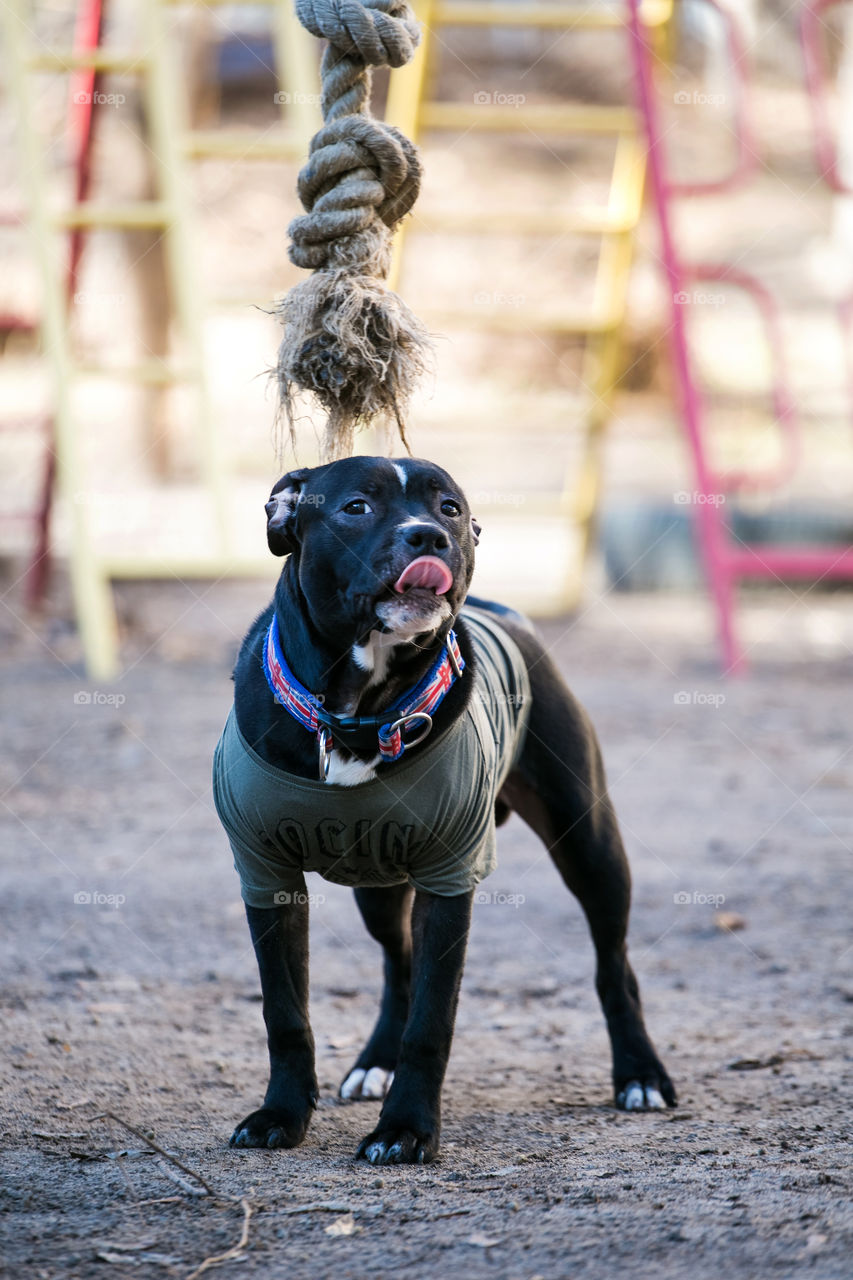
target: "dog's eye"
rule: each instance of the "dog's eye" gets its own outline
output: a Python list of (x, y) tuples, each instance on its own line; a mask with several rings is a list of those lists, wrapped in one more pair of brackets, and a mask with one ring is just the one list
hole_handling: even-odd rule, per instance
[(366, 500), (362, 499), (355, 499), (348, 502), (343, 508), (343, 512), (348, 515), (358, 516), (369, 514), (372, 510)]
[(452, 500), (444, 500), (441, 505), (441, 513), (450, 517), (458, 517), (461, 513), (461, 508), (458, 503)]

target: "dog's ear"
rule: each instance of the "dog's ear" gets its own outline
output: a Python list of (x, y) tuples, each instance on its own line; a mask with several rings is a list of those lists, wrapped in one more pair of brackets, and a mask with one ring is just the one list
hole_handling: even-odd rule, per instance
[(471, 527), (474, 544), (475, 546), (479, 545), (479, 536), (482, 530), (480, 525), (476, 518), (472, 516), (471, 519)]
[(311, 471), (308, 467), (285, 474), (274, 486), (265, 507), (267, 518), (267, 536), (269, 549), (275, 556), (284, 556), (294, 551), (297, 545), (296, 532), (296, 515), (301, 496), (303, 484)]

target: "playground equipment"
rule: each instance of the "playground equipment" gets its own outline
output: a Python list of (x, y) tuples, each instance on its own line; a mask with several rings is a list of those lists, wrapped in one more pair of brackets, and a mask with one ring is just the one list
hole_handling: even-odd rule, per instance
[[(69, 559), (76, 611), (90, 675), (106, 680), (117, 672), (117, 638), (110, 584), (113, 579), (181, 574), (188, 577), (214, 577), (247, 569), (230, 545), (234, 514), (222, 437), (209, 402), (203, 345), (203, 296), (197, 268), (186, 169), (191, 159), (212, 156), (246, 159), (294, 158), (303, 155), (319, 117), (312, 94), (302, 88), (313, 67), (310, 41), (286, 4), (271, 3), (283, 120), (282, 130), (247, 142), (243, 134), (188, 130), (180, 74), (167, 21), (168, 0), (151, 0), (138, 7), (142, 50), (112, 51), (93, 39), (67, 50), (50, 49), (34, 41), (27, 4), (14, 0), (2, 8), (2, 26), (11, 89), (16, 108), (21, 169), (42, 283), (42, 331), (53, 376), (55, 450), (60, 486), (68, 501), (70, 532)], [(203, 554), (151, 553), (143, 544), (118, 556), (93, 536), (90, 504), (77, 498), (88, 490), (75, 407), (75, 390), (82, 382), (99, 377), (128, 385), (185, 385), (195, 396), (199, 517), (209, 532)], [(76, 361), (69, 327), (67, 279), (55, 270), (58, 237), (72, 232), (71, 276), (77, 271), (84, 232), (106, 228), (154, 228), (165, 238), (169, 287), (180, 331), (181, 359), (146, 359), (130, 367), (97, 366)], [(109, 73), (132, 75), (140, 79), (149, 131), (156, 190), (153, 199), (114, 205), (88, 199), (88, 147), (78, 167), (79, 181), (70, 205), (54, 207), (46, 151), (39, 134), (34, 77), (44, 72), (90, 76), (87, 130), (91, 130), (95, 75)], [(89, 0), (85, 6), (91, 32), (100, 30), (101, 6)]]
[[(673, 350), (685, 428), (696, 476), (695, 524), (717, 616), (724, 666), (734, 670), (742, 660), (733, 625), (735, 586), (744, 579), (852, 577), (853, 553), (848, 546), (753, 546), (734, 541), (715, 496), (774, 491), (797, 473), (803, 440), (787, 375), (777, 303), (770, 289), (748, 272), (718, 263), (688, 262), (678, 251), (672, 213), (676, 200), (739, 188), (750, 174), (753, 158), (745, 75), (736, 78), (737, 151), (731, 172), (714, 182), (677, 186), (666, 175), (662, 128), (653, 91), (653, 67), (671, 16), (671, 4), (629, 1), (624, 9), (444, 0), (423, 0), (417, 8), (427, 34), (413, 65), (392, 75), (386, 116), (412, 138), (450, 130), (533, 131), (539, 138), (592, 135), (616, 141), (609, 196), (601, 205), (573, 209), (571, 216), (531, 209), (522, 217), (497, 210), (475, 215), (477, 235), (564, 233), (588, 235), (600, 242), (594, 302), (586, 311), (559, 306), (489, 312), (469, 306), (425, 318), (480, 329), (566, 334), (586, 340), (582, 380), (587, 389), (581, 466), (561, 476), (562, 487), (525, 502), (523, 511), (505, 505), (493, 512), (506, 525), (545, 516), (581, 530), (581, 552), (546, 609), (563, 610), (576, 601), (599, 494), (601, 442), (620, 368), (620, 339), (634, 239), (648, 163), (672, 305)], [(133, 548), (105, 545), (93, 535), (91, 513), (85, 502), (67, 502), (75, 602), (90, 672), (102, 680), (117, 671), (112, 581), (158, 575), (203, 578), (267, 570), (264, 556), (239, 543), (239, 529), (245, 510), (210, 400), (202, 337), (204, 306), (197, 268), (192, 207), (186, 191), (190, 163), (208, 156), (301, 160), (317, 123), (313, 46), (283, 1), (271, 3), (281, 84), (288, 84), (283, 129), (249, 139), (221, 130), (189, 130), (184, 123), (184, 101), (166, 14), (175, 6), (160, 0), (138, 7), (146, 53), (115, 52), (99, 45), (52, 51), (33, 43), (23, 0), (16, 0), (0, 9), (34, 241), (43, 279), (45, 348), (54, 377), (56, 455), (65, 499), (88, 489), (75, 402), (76, 388), (95, 378), (150, 386), (183, 385), (195, 398), (197, 477), (191, 492), (172, 489), (169, 498), (194, 504), (193, 524), (208, 531), (203, 544), (163, 545), (157, 539), (159, 508)], [(532, 24), (556, 31), (577, 26), (622, 27), (635, 59), (640, 109), (564, 104), (515, 106), (438, 101), (429, 73), (444, 27), (492, 25), (519, 31)], [(69, 275), (55, 270), (56, 249), (71, 244), (71, 261), (79, 264), (81, 240), (92, 228), (149, 227), (163, 233), (181, 341), (177, 355), (106, 369), (74, 358), (68, 316)], [(710, 462), (707, 412), (679, 293), (695, 280), (718, 280), (748, 293), (766, 324), (775, 358), (774, 414), (781, 442), (777, 464), (757, 470), (739, 467), (721, 475)], [(88, 199), (87, 148), (78, 157), (78, 183), (69, 203), (57, 210), (34, 110), (33, 77), (47, 72), (92, 78), (112, 72), (138, 75), (144, 95), (156, 181), (154, 199), (112, 205)], [(819, 173), (845, 199), (852, 185), (832, 130), (818, 34), (829, 0), (814, 0), (801, 9), (807, 80), (815, 117)], [(400, 236), (393, 273), (404, 270), (418, 235), (472, 231), (471, 216), (459, 210), (412, 219)], [(736, 23), (720, 9), (727, 22), (732, 66), (743, 67)], [(837, 307), (849, 337), (853, 304), (846, 298)], [(476, 448), (500, 449), (499, 440), (481, 436)], [(647, 132), (648, 160), (637, 131), (641, 119)], [(87, 0), (89, 31), (99, 5)]]
[[(43, 337), (53, 373), (56, 457), (69, 518), (69, 554), (76, 609), (90, 675), (101, 680), (117, 674), (117, 639), (111, 585), (115, 579), (151, 577), (210, 578), (269, 571), (264, 556), (239, 537), (251, 508), (235, 479), (225, 441), (211, 407), (203, 343), (204, 302), (195, 249), (195, 227), (187, 187), (190, 162), (212, 156), (240, 159), (302, 159), (318, 120), (313, 43), (293, 17), (289, 0), (270, 0), (280, 86), (285, 86), (284, 129), (251, 139), (219, 129), (189, 130), (169, 20), (170, 0), (148, 0), (137, 8), (142, 52), (101, 47), (54, 50), (33, 42), (25, 0), (13, 0), (2, 8), (3, 32), (18, 123), (21, 164), (44, 291)], [(427, 27), (426, 47), (411, 71), (394, 71), (387, 117), (410, 135), (446, 128), (531, 129), (541, 136), (606, 135), (617, 142), (608, 198), (601, 207), (580, 208), (568, 219), (531, 210), (520, 230), (571, 232), (598, 238), (601, 245), (593, 306), (583, 312), (560, 305), (544, 315), (521, 310), (511, 322), (553, 334), (571, 334), (587, 340), (582, 375), (589, 399), (582, 421), (585, 447), (580, 477), (564, 476), (562, 490), (527, 505), (526, 514), (553, 514), (565, 527), (579, 521), (582, 558), (590, 536), (600, 484), (599, 451), (613, 388), (619, 376), (620, 340), (634, 230), (640, 211), (645, 167), (631, 107), (536, 106), (512, 112), (436, 102), (427, 97), (429, 52), (444, 24), (481, 26), (496, 23), (516, 29), (533, 24), (554, 31), (579, 27), (624, 29), (625, 12), (605, 7), (422, 2), (416, 11)], [(152, 491), (150, 515), (132, 546), (98, 539), (89, 503), (74, 498), (89, 491), (75, 394), (94, 378), (127, 385), (184, 387), (195, 400), (197, 478), (193, 484)], [(165, 237), (167, 275), (179, 332), (177, 355), (154, 355), (131, 366), (108, 368), (75, 360), (63, 285), (53, 266), (58, 237), (71, 232), (76, 238), (95, 228), (151, 228)], [(82, 191), (64, 209), (53, 206), (49, 171), (33, 107), (33, 77), (39, 73), (137, 75), (143, 94), (154, 174), (154, 198), (115, 205), (87, 199)], [(182, 503), (189, 528), (206, 530), (204, 538), (168, 542), (169, 504)], [(645, 0), (640, 19), (651, 31), (663, 32), (672, 10), (671, 0)], [(579, 596), (581, 560), (546, 607), (552, 612), (570, 607)], [(484, 235), (508, 226), (499, 216), (483, 227)], [(482, 323), (483, 313), (455, 318)], [(505, 316), (489, 321), (507, 331)]]
[[(56, 470), (53, 442), (53, 423), (48, 419), (36, 423), (11, 421), (2, 425), (9, 431), (30, 431), (34, 425), (43, 438), (42, 476), (36, 510), (19, 513), (33, 528), (35, 535), (33, 549), (26, 575), (25, 594), (30, 605), (38, 604), (44, 592), (50, 553), (50, 519)], [(100, 77), (95, 65), (83, 65), (75, 70), (71, 78), (68, 108), (68, 119), (74, 170), (74, 200), (79, 204), (87, 198), (91, 177), (91, 155), (94, 126), (94, 115)], [(102, 0), (88, 0), (78, 11), (72, 50), (75, 56), (83, 55), (99, 46), (103, 22)], [(77, 286), (84, 241), (82, 228), (73, 227), (68, 238), (68, 256), (65, 281), (65, 306), (70, 308)], [(2, 318), (3, 331), (28, 331), (33, 327), (31, 319), (13, 314)], [(9, 226), (20, 225), (23, 220), (19, 214), (5, 214), (2, 223)]]
[[(722, 666), (729, 673), (743, 666), (744, 654), (734, 629), (734, 592), (742, 580), (799, 580), (813, 583), (826, 578), (853, 579), (853, 550), (850, 546), (750, 545), (734, 538), (724, 519), (722, 497), (778, 488), (796, 471), (801, 440), (791, 394), (785, 378), (785, 354), (778, 323), (778, 307), (769, 289), (734, 265), (690, 263), (679, 253), (674, 229), (673, 206), (680, 197), (733, 189), (749, 175), (752, 150), (746, 131), (744, 52), (738, 39), (736, 20), (717, 0), (703, 0), (719, 13), (726, 26), (733, 73), (738, 84), (736, 130), (739, 158), (729, 174), (713, 183), (682, 185), (670, 181), (666, 170), (664, 136), (653, 76), (653, 56), (640, 17), (639, 0), (629, 0), (631, 34), (639, 103), (645, 126), (648, 148), (649, 183), (659, 222), (662, 260), (671, 304), (671, 341), (682, 416), (693, 462), (695, 482), (694, 519), (697, 539), (716, 614)], [(776, 421), (781, 437), (781, 462), (771, 470), (719, 473), (709, 461), (707, 404), (698, 380), (682, 299), (691, 280), (712, 280), (731, 284), (750, 293), (768, 327), (775, 362), (774, 403)], [(842, 188), (829, 124), (819, 60), (817, 30), (821, 15), (829, 6), (828, 0), (811, 0), (802, 11), (807, 74), (817, 127), (817, 156), (822, 177), (838, 190)]]

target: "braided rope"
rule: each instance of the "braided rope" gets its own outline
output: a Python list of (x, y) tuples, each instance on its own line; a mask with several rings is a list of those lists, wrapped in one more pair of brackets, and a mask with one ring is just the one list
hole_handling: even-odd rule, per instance
[(325, 454), (328, 459), (350, 453), (355, 428), (380, 414), (392, 414), (405, 443), (404, 413), (414, 387), (424, 368), (430, 345), (424, 328), (398, 296), (384, 287), (391, 260), (391, 236), (398, 223), (411, 210), (420, 188), (421, 166), (415, 146), (399, 130), (372, 117), (369, 106), (373, 66), (401, 67), (411, 59), (421, 36), (406, 0), (296, 0), (297, 17), (310, 33), (329, 42), (321, 63), (323, 126), (311, 141), (308, 162), (298, 176), (298, 193), (305, 212), (289, 225), (291, 262), (314, 273), (288, 293), (278, 309), (285, 328), (277, 368), (282, 401), (293, 433), (295, 392), (312, 391), (327, 413)]

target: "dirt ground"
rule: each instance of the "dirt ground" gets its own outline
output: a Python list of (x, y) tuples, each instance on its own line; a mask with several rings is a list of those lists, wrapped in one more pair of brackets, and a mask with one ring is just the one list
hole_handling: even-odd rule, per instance
[[(723, 682), (716, 676), (707, 609), (698, 598), (590, 595), (580, 615), (543, 627), (555, 656), (597, 723), (636, 881), (631, 944), (651, 1031), (680, 1091), (676, 1112), (626, 1116), (611, 1108), (607, 1040), (592, 985), (592, 954), (582, 916), (535, 839), (515, 818), (500, 836), (500, 864), (477, 907), (445, 1100), (442, 1156), (432, 1167), (376, 1169), (352, 1159), (359, 1138), (373, 1126), (378, 1103), (341, 1103), (334, 1095), (375, 1015), (380, 963), (347, 891), (316, 880), (312, 928), (312, 1002), (322, 1100), (304, 1146), (294, 1152), (229, 1151), (232, 1124), (260, 1101), (265, 1083), (265, 1051), (257, 978), (229, 853), (210, 800), (210, 758), (230, 701), (229, 670), (237, 640), (270, 589), (255, 583), (124, 587), (121, 598), (127, 673), (113, 688), (98, 691), (81, 677), (78, 643), (61, 602), (47, 621), (23, 625), (16, 587), (4, 596), (2, 801), (3, 1003), (2, 1228), (8, 1275), (45, 1277), (184, 1276), (240, 1241), (245, 1207), (251, 1207), (247, 1246), (209, 1273), (306, 1277), (416, 1274), (517, 1277), (848, 1276), (853, 1249), (849, 1136), (853, 980), (848, 898), (853, 770), (847, 692), (853, 667), (853, 603), (841, 596), (752, 595), (741, 615), (754, 666), (745, 678)], [(194, 1196), (192, 1179), (154, 1152), (142, 1134), (204, 1178), (214, 1194)], [(96, 1117), (107, 1111), (141, 1131)]]

